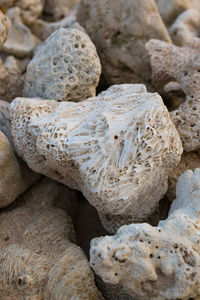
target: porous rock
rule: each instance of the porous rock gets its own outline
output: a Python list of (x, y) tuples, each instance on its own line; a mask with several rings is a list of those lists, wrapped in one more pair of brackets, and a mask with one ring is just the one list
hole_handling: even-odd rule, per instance
[(144, 85), (137, 85), (125, 84), (113, 86), (101, 93), (95, 98), (90, 98), (83, 102), (78, 103), (72, 102), (58, 102), (51, 100), (17, 98), (12, 102), (10, 111), (12, 122), (12, 133), (18, 154), (28, 163), (29, 167), (35, 171), (46, 175), (71, 187), (82, 191), (87, 200), (101, 213), (106, 214), (125, 216), (124, 221), (131, 215), (133, 220), (146, 218), (155, 208), (167, 189), (168, 170), (178, 164), (182, 151), (181, 141), (175, 128), (170, 119), (167, 109), (164, 105), (161, 97), (156, 93), (148, 93)]
[(185, 95), (185, 101), (176, 109), (170, 112), (170, 116), (182, 140), (184, 149), (186, 152), (195, 151), (200, 148), (200, 110), (199, 108), (200, 104), (199, 97), (200, 75), (200, 56), (199, 52), (200, 42), (200, 38), (193, 38), (188, 44), (183, 47), (179, 47), (159, 40), (150, 40), (146, 45), (147, 48), (151, 57), (152, 73), (152, 80), (157, 89), (162, 93), (162, 90), (168, 85), (167, 92), (170, 92), (169, 83), (172, 82), (176, 82), (176, 90), (178, 87)]
[(78, 101), (83, 100), (89, 97), (95, 96), (96, 92), (96, 87), (99, 80), (101, 69), (100, 62), (95, 47), (87, 35), (83, 32), (76, 29), (68, 29), (60, 28), (52, 34), (38, 50), (28, 66), (27, 71), (24, 89), (24, 97), (38, 97), (65, 101), (68, 100)]
[(7, 39), (10, 26), (9, 20), (7, 18), (2, 12), (0, 9), (0, 49), (6, 40)]
[(129, 294), (137, 299), (144, 300), (148, 299), (155, 300), (179, 299), (186, 300), (190, 298), (199, 299), (200, 293), (200, 237), (199, 233), (200, 211), (200, 206), (199, 202), (200, 194), (200, 169), (196, 169), (193, 174), (192, 170), (188, 170), (178, 179), (176, 194), (176, 201), (173, 202), (167, 219), (159, 223), (158, 227), (153, 227), (146, 223), (124, 226), (119, 229), (116, 235), (103, 237), (92, 240), (90, 254), (90, 261), (91, 265), (97, 274), (106, 282), (113, 284), (120, 284)]
[(190, 170), (194, 171), (196, 168), (200, 168), (200, 159), (197, 153), (193, 152), (188, 152), (190, 153), (185, 153), (182, 155), (181, 160), (177, 166), (173, 169), (171, 170), (169, 174), (168, 185), (168, 189), (166, 195), (166, 196), (170, 202), (176, 199), (176, 186), (179, 176), (185, 172), (186, 170)]
[(29, 56), (33, 53), (32, 52), (36, 46), (36, 41), (34, 37), (28, 27), (23, 24), (21, 17), (21, 13), (19, 8), (18, 7), (14, 7), (14, 8), (9, 9), (6, 14), (11, 23), (11, 27), (6, 41), (3, 46), (3, 51), (9, 54), (16, 55), (14, 56), (20, 57), (24, 57)]
[(0, 207), (4, 207), (12, 202), (22, 193), (29, 187), (39, 179), (40, 175), (34, 173), (26, 168), (24, 173), (20, 166), (20, 165), (15, 156), (11, 145), (9, 141), (5, 135), (0, 130)]
[(108, 0), (81, 0), (77, 10), (77, 20), (85, 29), (91, 38), (97, 48), (101, 61), (103, 73), (106, 79), (109, 84), (130, 83), (149, 83), (151, 76), (151, 72), (148, 54), (145, 48), (145, 44), (149, 39), (154, 38), (170, 42), (170, 38), (157, 10), (154, 0), (120, 0), (116, 1)]
[(76, 200), (74, 193), (66, 188), (50, 180), (45, 179), (28, 192), (23, 200), (24, 204), (10, 211), (5, 212), (0, 215), (1, 224), (0, 251), (0, 270), (2, 279), (0, 282), (0, 299), (29, 299), (46, 300), (50, 299), (59, 300), (59, 299), (66, 300), (74, 299), (81, 300), (92, 300), (103, 299), (94, 282), (93, 274), (88, 265), (88, 262), (82, 250), (73, 243), (75, 240), (75, 233), (71, 219), (65, 211), (59, 207), (64, 205), (63, 201), (71, 201)]
[(192, 38), (197, 37), (199, 36), (200, 28), (200, 10), (191, 9), (186, 11), (179, 15), (175, 21), (169, 29), (169, 32), (172, 39), (175, 44), (179, 46), (183, 46), (188, 44)]
[(181, 13), (190, 9), (196, 9), (200, 10), (200, 4), (199, 0), (155, 0), (156, 3), (160, 14), (164, 22), (167, 26), (171, 25), (175, 20)]
[(11, 101), (15, 98), (23, 95), (24, 76), (18, 66), (17, 60), (13, 57), (12, 56), (8, 56), (4, 62), (0, 57), (0, 99), (3, 99), (10, 102)]

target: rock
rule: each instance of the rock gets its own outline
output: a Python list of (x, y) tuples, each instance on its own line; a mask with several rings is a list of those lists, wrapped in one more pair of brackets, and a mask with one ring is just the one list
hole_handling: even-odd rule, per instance
[(199, 0), (155, 0), (156, 3), (160, 14), (163, 20), (167, 26), (171, 25), (175, 20), (181, 13), (190, 9), (199, 9), (200, 11), (200, 4)]
[(185, 153), (182, 155), (181, 160), (177, 166), (175, 167), (177, 168), (172, 169), (169, 174), (168, 186), (168, 190), (166, 194), (166, 197), (170, 200), (168, 201), (172, 201), (176, 199), (176, 186), (179, 176), (184, 173), (188, 169), (193, 171), (197, 168), (200, 168), (200, 159), (196, 152), (190, 152), (189, 153)]
[(8, 36), (8, 34), (10, 26), (9, 21), (5, 15), (1, 12), (1, 9), (0, 12), (0, 49), (5, 42)]
[(177, 165), (180, 159), (182, 151), (181, 141), (175, 128), (170, 119), (169, 114), (160, 96), (155, 93), (148, 93), (144, 85), (133, 85), (125, 84), (111, 87), (94, 98), (90, 98), (83, 102), (78, 103), (70, 102), (58, 102), (51, 100), (17, 98), (12, 102), (10, 112), (12, 123), (12, 133), (18, 154), (26, 161), (31, 169), (63, 183), (74, 189), (80, 190), (91, 204), (102, 214), (123, 215), (125, 220), (131, 215), (133, 220), (144, 220), (155, 208), (167, 189), (168, 171)]
[(157, 10), (154, 0), (120, 0), (116, 1), (108, 0), (81, 0), (77, 10), (77, 20), (85, 29), (91, 38), (97, 48), (101, 61), (103, 73), (109, 84), (132, 83), (142, 83), (149, 84), (151, 77), (151, 72), (148, 54), (145, 48), (145, 44), (149, 39), (154, 38), (170, 42), (170, 38)]
[(76, 101), (81, 101), (96, 94), (96, 87), (99, 80), (101, 69), (100, 62), (94, 46), (86, 34), (76, 29), (67, 29), (61, 28), (53, 33), (38, 50), (36, 54), (27, 67), (27, 71), (24, 89), (24, 97), (38, 97), (65, 101), (69, 100)]
[(31, 26), (31, 30), (39, 39), (44, 41), (45, 40), (55, 31), (62, 27), (65, 28), (74, 28), (79, 30), (85, 32), (84, 30), (76, 20), (75, 11), (72, 11), (69, 16), (67, 16), (58, 21), (53, 22), (49, 22), (45, 21), (42, 19), (37, 19)]
[(184, 12), (178, 16), (178, 17), (169, 29), (170, 35), (174, 43), (179, 46), (183, 46), (188, 44), (192, 38), (197, 37), (198, 37), (200, 25), (200, 10), (191, 9)]
[(4, 133), (11, 143), (12, 138), (11, 137), (11, 126), (9, 112), (9, 103), (5, 101), (1, 100), (0, 101), (0, 131)]
[(58, 197), (62, 200), (68, 201), (75, 200), (73, 193), (66, 188), (50, 180), (45, 179), (28, 192), (25, 196), (24, 204), (10, 211), (0, 214), (1, 230), (0, 242), (1, 246), (0, 255), (0, 271), (2, 280), (0, 282), (0, 290), (1, 296), (5, 299), (11, 298), (16, 299), (28, 299), (47, 300), (51, 298), (55, 300), (70, 300), (74, 299), (81, 300), (85, 299), (90, 300), (103, 299), (94, 282), (93, 274), (88, 265), (88, 262), (82, 250), (74, 244), (75, 234), (71, 219), (64, 210), (59, 208)]
[(4, 44), (3, 49), (6, 53), (14, 55), (22, 58), (31, 55), (33, 51), (36, 46), (36, 40), (32, 34), (28, 27), (25, 26), (22, 22), (22, 20), (20, 14), (20, 9), (17, 7), (13, 8), (12, 8), (7, 11), (7, 16), (11, 23), (11, 28), (9, 32), (8, 38)]
[(18, 97), (22, 96), (23, 93), (24, 77), (20, 70), (18, 66), (17, 61), (14, 57), (10, 56), (6, 58), (5, 63), (0, 57), (0, 99), (3, 99), (10, 102), (11, 101), (15, 98)]
[(180, 299), (185, 300), (190, 298), (199, 299), (200, 293), (200, 241), (199, 237), (200, 207), (199, 201), (200, 195), (200, 169), (196, 169), (194, 173), (190, 170), (186, 171), (178, 180), (176, 193), (177, 199), (173, 202), (167, 219), (159, 223), (158, 227), (153, 227), (148, 224), (134, 224), (121, 227), (115, 236), (109, 236), (93, 239), (91, 243), (90, 257), (90, 264), (95, 271), (105, 282), (116, 285), (119, 284), (134, 298), (144, 300), (148, 299), (155, 300)]
[[(170, 112), (170, 116), (174, 124), (175, 125), (183, 143), (184, 150), (187, 152), (195, 151), (200, 149), (200, 121), (199, 123), (200, 115), (199, 103), (200, 69), (200, 56), (199, 52), (200, 42), (200, 38), (194, 38), (191, 42), (183, 47), (179, 47), (162, 41), (154, 40), (149, 41), (146, 46), (151, 57), (151, 63), (153, 72), (152, 75), (152, 80), (158, 91), (161, 91), (170, 82), (176, 82), (179, 84), (180, 88), (186, 96), (185, 102), (184, 102), (174, 111)], [(170, 92), (169, 88), (167, 92)]]
[(22, 193), (29, 187), (35, 183), (39, 179), (40, 175), (34, 173), (26, 168), (26, 176), (20, 167), (19, 163), (16, 158), (10, 143), (6, 136), (0, 130), (0, 207), (6, 206), (12, 202)]
[(69, 15), (71, 10), (75, 8), (76, 4), (81, 0), (45, 0), (44, 13), (51, 16), (54, 21), (58, 20), (64, 17), (65, 16)]

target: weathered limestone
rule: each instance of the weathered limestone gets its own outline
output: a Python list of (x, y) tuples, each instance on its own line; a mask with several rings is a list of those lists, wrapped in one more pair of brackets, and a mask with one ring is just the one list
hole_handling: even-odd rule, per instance
[(194, 173), (190, 170), (186, 171), (178, 180), (176, 193), (177, 199), (173, 202), (167, 219), (159, 223), (158, 227), (153, 227), (148, 224), (134, 224), (121, 227), (115, 236), (108, 236), (94, 239), (91, 243), (90, 258), (91, 265), (95, 271), (105, 282), (116, 285), (119, 284), (135, 299), (145, 300), (147, 299), (156, 300), (179, 299), (186, 300), (190, 298), (199, 299), (200, 293), (200, 236), (199, 232), (200, 214), (200, 169), (196, 169)]
[[(200, 149), (200, 103), (199, 99), (200, 91), (200, 56), (199, 52), (200, 42), (200, 38), (194, 38), (191, 42), (183, 47), (179, 47), (159, 40), (150, 40), (146, 45), (147, 48), (151, 57), (151, 63), (153, 72), (152, 77), (153, 83), (160, 92), (164, 89), (168, 94), (170, 91), (170, 87), (173, 88), (174, 84), (170, 85), (171, 82), (176, 83), (176, 88), (182, 91), (186, 96), (186, 100), (175, 110), (170, 113), (171, 118), (177, 129), (183, 143), (184, 150), (188, 152)], [(164, 88), (168, 86), (167, 90)]]
[(1, 227), (0, 246), (0, 270), (2, 279), (0, 282), (0, 299), (17, 299), (46, 300), (50, 299), (59, 300), (70, 300), (74, 299), (81, 300), (104, 300), (95, 285), (93, 274), (88, 265), (88, 262), (82, 250), (73, 243), (75, 239), (75, 233), (71, 219), (59, 205), (63, 206), (63, 202), (68, 202), (76, 200), (74, 193), (66, 188), (50, 180), (44, 180), (29, 191), (23, 200), (25, 203), (11, 211), (5, 212), (0, 215)]
[(38, 50), (28, 66), (27, 71), (24, 89), (24, 97), (38, 97), (65, 101), (69, 100), (76, 101), (81, 101), (96, 94), (96, 89), (99, 79), (101, 71), (101, 66), (95, 47), (87, 35), (83, 32), (76, 29), (67, 29), (61, 28), (53, 33)]
[(77, 10), (77, 20), (85, 29), (91, 38), (97, 48), (98, 53), (100, 57), (104, 76), (109, 84), (132, 83), (141, 83), (150, 84), (151, 72), (148, 54), (145, 48), (145, 44), (149, 39), (154, 38), (170, 42), (170, 38), (158, 12), (154, 0), (120, 0), (116, 1), (110, 0), (81, 0)]
[(132, 85), (125, 84), (111, 87), (94, 98), (90, 98), (83, 102), (78, 103), (72, 102), (58, 102), (50, 100), (18, 98), (12, 102), (10, 111), (12, 122), (12, 133), (17, 152), (28, 164), (30, 168), (36, 172), (44, 174), (71, 187), (82, 191), (87, 200), (101, 213), (118, 216), (125, 221), (131, 216), (132, 220), (142, 220), (152, 213), (167, 190), (167, 183), (169, 170), (177, 165), (182, 153), (182, 147), (180, 139), (176, 130), (170, 119), (169, 114), (160, 96), (155, 93), (148, 93), (144, 85)]

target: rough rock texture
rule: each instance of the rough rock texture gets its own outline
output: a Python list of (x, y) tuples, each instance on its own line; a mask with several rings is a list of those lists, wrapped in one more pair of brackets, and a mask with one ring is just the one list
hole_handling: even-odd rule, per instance
[[(178, 131), (183, 143), (184, 150), (188, 152), (200, 149), (200, 108), (199, 110), (200, 103), (199, 99), (200, 87), (200, 55), (199, 51), (200, 43), (200, 39), (194, 38), (186, 47), (180, 47), (157, 40), (150, 40), (146, 45), (147, 48), (151, 57), (151, 63), (153, 72), (152, 77), (153, 82), (157, 89), (157, 90), (162, 91), (162, 89), (168, 85), (168, 92), (170, 91), (169, 87), (169, 83), (174, 82), (178, 85), (180, 90), (186, 95), (185, 101), (175, 110), (170, 113), (171, 118)], [(171, 85), (172, 88), (175, 85)]]
[(23, 24), (21, 17), (21, 13), (19, 8), (18, 7), (14, 7), (14, 8), (9, 9), (6, 14), (11, 23), (11, 27), (8, 35), (8, 39), (6, 41), (3, 46), (3, 50), (7, 53), (12, 54), (19, 57), (24, 57), (29, 56), (33, 53), (32, 52), (36, 46), (36, 41), (34, 37), (28, 27)]
[(6, 135), (9, 140), (10, 142), (11, 140), (11, 128), (9, 112), (9, 103), (5, 101), (1, 100), (0, 101), (0, 131), (1, 131)]
[(0, 47), (2, 47), (2, 46), (6, 40), (8, 36), (8, 33), (10, 25), (8, 20), (6, 16), (3, 14), (1, 10), (0, 11)]
[(40, 176), (38, 175), (27, 169), (25, 174), (20, 167), (19, 163), (16, 158), (10, 143), (6, 136), (0, 130), (0, 207), (4, 207), (14, 201), (17, 197), (38, 180)]
[(154, 0), (120, 0), (116, 1), (110, 0), (82, 0), (78, 6), (77, 20), (84, 27), (96, 46), (101, 60), (104, 75), (109, 84), (130, 83), (149, 83), (151, 76), (151, 72), (148, 55), (144, 45), (151, 37), (170, 42), (170, 38), (157, 10)]
[(182, 155), (181, 160), (177, 166), (175, 167), (177, 168), (172, 169), (169, 174), (168, 185), (168, 190), (166, 194), (166, 197), (171, 201), (175, 200), (176, 196), (176, 186), (179, 176), (189, 169), (194, 171), (196, 168), (200, 168), (200, 159), (197, 153), (193, 152), (188, 152), (190, 153), (185, 153)]
[(69, 16), (67, 16), (60, 20), (55, 22), (49, 22), (45, 21), (42, 19), (37, 19), (31, 26), (31, 31), (40, 39), (44, 41), (45, 40), (55, 31), (62, 27), (65, 28), (74, 28), (82, 31), (85, 32), (84, 30), (76, 20), (75, 11), (71, 11)]
[(83, 32), (76, 29), (67, 29), (61, 28), (53, 33), (38, 50), (36, 54), (28, 66), (27, 71), (24, 89), (24, 97), (38, 97), (65, 101), (68, 100), (78, 101), (83, 100), (89, 97), (95, 96), (96, 92), (96, 87), (100, 78), (101, 66), (95, 47), (87, 35)]
[(53, 178), (71, 187), (82, 191), (87, 200), (100, 212), (105, 214), (122, 215), (132, 215), (132, 220), (143, 219), (154, 210), (158, 202), (166, 192), (168, 175), (169, 170), (179, 162), (182, 151), (181, 141), (175, 128), (170, 119), (169, 114), (159, 94), (148, 93), (144, 85), (124, 85), (113, 86), (96, 97), (79, 103), (69, 102), (58, 102), (50, 100), (18, 98), (12, 102), (10, 111), (12, 122), (12, 133), (18, 154), (24, 159), (33, 170)]
[(5, 63), (0, 57), (0, 99), (3, 99), (10, 102), (11, 101), (15, 98), (18, 97), (22, 96), (23, 92), (24, 77), (20, 70), (14, 57), (10, 56), (6, 58)]
[(59, 200), (66, 201), (76, 200), (73, 192), (55, 182), (48, 180), (44, 180), (25, 195), (27, 200), (23, 205), (12, 210), (4, 213), (0, 215), (1, 225), (1, 231), (0, 242), (1, 246), (0, 255), (0, 270), (2, 279), (0, 282), (0, 299), (5, 300), (12, 299), (51, 300), (70, 300), (74, 299), (81, 300), (92, 300), (103, 299), (101, 295), (95, 286), (92, 272), (89, 268), (87, 260), (83, 252), (79, 247), (72, 243), (75, 239), (75, 235), (71, 219), (64, 210), (59, 208)]
[(98, 238), (92, 240), (90, 254), (91, 258), (90, 263), (97, 274), (106, 282), (113, 284), (121, 284), (126, 291), (132, 296), (142, 300), (150, 299), (154, 300), (179, 299), (186, 300), (190, 298), (199, 299), (200, 293), (200, 237), (199, 233), (200, 213), (200, 169), (196, 169), (194, 173), (190, 170), (186, 171), (179, 179), (177, 185), (177, 199), (172, 204), (167, 220), (161, 221), (157, 227), (151, 227), (148, 223), (140, 224), (135, 224), (121, 227), (115, 236), (109, 236)]
[(69, 14), (70, 12), (70, 10), (74, 9), (76, 5), (80, 0), (45, 0), (44, 12), (49, 15), (52, 16), (53, 20), (57, 20)]
[(179, 15), (179, 16), (172, 25), (169, 29), (170, 35), (174, 43), (179, 46), (183, 46), (188, 44), (193, 37), (198, 37), (200, 33), (200, 10), (191, 9), (186, 11)]
[(155, 0), (156, 3), (160, 14), (163, 20), (167, 26), (168, 26), (174, 22), (174, 21), (178, 16), (178, 15), (187, 10), (192, 9), (196, 9), (200, 10), (200, 4), (199, 0)]

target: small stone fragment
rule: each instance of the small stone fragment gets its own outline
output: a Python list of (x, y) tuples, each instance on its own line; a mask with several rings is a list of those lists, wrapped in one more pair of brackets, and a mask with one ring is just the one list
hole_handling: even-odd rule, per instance
[(191, 9), (184, 12), (178, 16), (178, 17), (169, 29), (169, 32), (172, 39), (175, 44), (179, 46), (183, 46), (188, 44), (189, 42), (190, 44), (191, 39), (195, 37), (198, 37), (199, 33), (200, 25), (200, 10)]
[(98, 83), (101, 71), (100, 62), (95, 47), (87, 35), (83, 32), (76, 29), (67, 29), (61, 28), (53, 33), (38, 50), (28, 66), (27, 71), (24, 89), (24, 97), (38, 97), (65, 101), (69, 100), (76, 101), (81, 101), (89, 97), (95, 96), (96, 92), (96, 88)]
[(51, 16), (54, 21), (58, 20), (64, 17), (65, 16), (69, 15), (70, 11), (74, 9), (76, 5), (80, 0), (46, 0), (45, 3), (44, 9), (44, 13)]
[(6, 101), (0, 100), (0, 131), (4, 133), (11, 143), (11, 126), (9, 112), (9, 103)]
[(196, 9), (200, 10), (200, 4), (199, 0), (155, 0), (156, 3), (160, 14), (164, 22), (167, 26), (171, 25), (175, 20), (181, 13), (190, 9)]
[(14, 57), (10, 56), (6, 58), (5, 62), (4, 63), (2, 59), (0, 59), (0, 99), (3, 99), (7, 101), (11, 102), (14, 98), (22, 96), (23, 92), (24, 78), (24, 76), (18, 66), (17, 60)]
[(3, 46), (3, 51), (5, 52), (22, 58), (31, 55), (33, 51), (36, 46), (36, 41), (28, 27), (25, 26), (22, 22), (22, 20), (20, 14), (20, 9), (17, 7), (8, 10), (6, 14), (11, 23), (11, 26), (8, 37), (6, 41)]
[(161, 97), (156, 93), (148, 93), (144, 85), (137, 85), (126, 84), (113, 86), (101, 93), (95, 98), (90, 98), (85, 101), (77, 103), (73, 102), (58, 102), (51, 100), (17, 98), (12, 102), (10, 112), (12, 123), (12, 133), (17, 152), (35, 172), (41, 173), (65, 184), (72, 188), (82, 191), (87, 200), (103, 214), (120, 215), (124, 216), (124, 220), (131, 215), (132, 220), (144, 219), (154, 210), (166, 191), (169, 170), (177, 165), (182, 153), (182, 147), (180, 139), (176, 130), (170, 119), (167, 109), (164, 105)]
[(105, 282), (116, 285), (120, 284), (129, 295), (136, 299), (166, 300), (177, 299), (199, 299), (200, 295), (200, 237), (199, 233), (200, 213), (200, 169), (196, 169), (194, 172), (187, 170), (178, 180), (176, 192), (177, 199), (172, 204), (168, 217), (165, 221), (161, 221), (157, 227), (153, 227), (146, 223), (124, 226), (119, 229), (116, 235), (97, 238), (92, 240), (90, 254), (90, 263), (96, 274), (100, 276)]
[(91, 38), (97, 48), (98, 53), (101, 60), (103, 73), (106, 79), (109, 84), (132, 83), (141, 83), (150, 84), (151, 72), (148, 54), (145, 48), (145, 44), (149, 39), (154, 38), (170, 42), (170, 38), (156, 7), (154, 0), (120, 0), (116, 1), (110, 0), (81, 0), (77, 10), (77, 20), (85, 29)]

